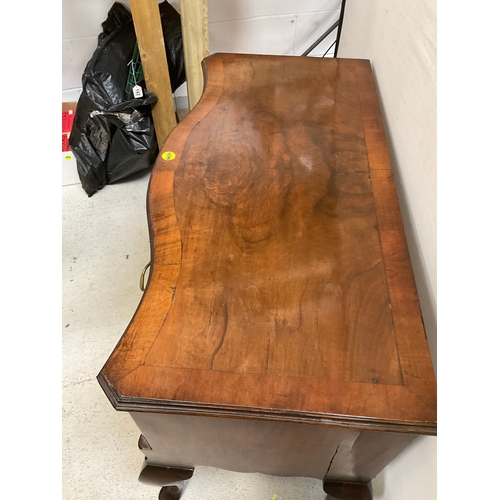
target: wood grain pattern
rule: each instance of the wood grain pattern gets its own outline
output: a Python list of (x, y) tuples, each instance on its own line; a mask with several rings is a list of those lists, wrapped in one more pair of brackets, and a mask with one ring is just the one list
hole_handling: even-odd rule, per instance
[(203, 59), (209, 55), (208, 20), (207, 4), (206, 0), (180, 0), (180, 5), (183, 41), (189, 107), (190, 111), (198, 103), (203, 91), (204, 86), (202, 64)]
[(152, 110), (152, 115), (158, 144), (162, 145), (176, 124), (175, 110), (165, 49), (163, 33), (157, 0), (130, 0), (130, 6), (141, 58), (147, 89), (156, 95), (158, 100)]
[[(169, 136), (154, 167), (147, 201), (152, 243), (152, 266), (148, 286), (131, 324), (98, 377), (116, 409), (232, 416), (436, 434), (436, 395), (435, 380), (423, 326), (369, 61), (332, 59), (216, 54), (206, 59), (205, 91), (198, 105)], [(162, 152), (175, 152), (174, 160), (163, 160)]]

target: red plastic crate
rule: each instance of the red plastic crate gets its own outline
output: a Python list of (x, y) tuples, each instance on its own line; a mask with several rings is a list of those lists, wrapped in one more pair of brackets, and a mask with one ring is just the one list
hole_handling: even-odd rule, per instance
[(68, 111), (62, 111), (62, 132), (65, 133), (70, 133), (73, 125), (74, 117), (74, 113), (73, 109)]
[(62, 152), (66, 152), (70, 151), (69, 142), (69, 134), (62, 133)]

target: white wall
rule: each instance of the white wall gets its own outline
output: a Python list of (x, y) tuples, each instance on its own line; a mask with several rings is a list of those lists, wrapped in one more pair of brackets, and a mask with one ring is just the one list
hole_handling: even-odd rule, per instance
[[(436, 300), (437, 296), (436, 213), (436, 129), (436, 0), (415, 0), (411, 2), (396, 0), (347, 0), (338, 56), (371, 60), (381, 102), (406, 231), (427, 334), (435, 369), (436, 365)], [(431, 500), (436, 497), (436, 438), (427, 437), (419, 439), (373, 481), (375, 500)]]
[[(341, 0), (309, 0), (305, 2), (298, 0), (207, 0), (208, 12), (210, 52), (230, 52), (295, 55), (304, 52), (338, 18)], [(70, 95), (73, 89), (76, 93), (81, 87), (81, 76), (87, 62), (91, 57), (97, 45), (97, 37), (101, 30), (101, 24), (105, 19), (113, 0), (63, 0), (62, 83), (63, 95)], [(336, 36), (335, 30), (311, 55), (322, 55)], [(179, 0), (169, 2), (179, 11)], [(175, 93), (186, 95), (185, 85)], [(129, 0), (122, 0), (121, 2), (129, 8)]]
[(63, 0), (62, 5), (62, 90), (67, 92), (73, 89), (81, 89), (81, 78), (85, 65), (91, 57), (97, 45), (97, 37), (101, 30), (101, 23), (106, 19), (106, 15), (114, 0)]
[[(265, 54), (300, 55), (324, 32), (334, 23), (339, 16), (341, 0), (310, 0), (306, 2), (298, 0), (237, 0), (230, 2), (222, 0), (208, 0), (209, 36), (210, 52), (231, 52)], [(335, 38), (335, 31), (328, 39), (315, 49), (313, 55), (322, 55)]]

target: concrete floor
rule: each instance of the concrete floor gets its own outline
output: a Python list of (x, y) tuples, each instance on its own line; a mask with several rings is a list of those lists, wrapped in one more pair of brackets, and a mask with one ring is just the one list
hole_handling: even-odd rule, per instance
[[(128, 414), (115, 411), (107, 399), (96, 380), (96, 376), (126, 328), (136, 309), (142, 294), (139, 288), (139, 277), (150, 256), (145, 201), (150, 172), (146, 171), (118, 184), (107, 186), (89, 199), (80, 185), (72, 155), (63, 155), (63, 336), (63, 457), (63, 500), (156, 500), (159, 488), (139, 483), (137, 479), (144, 459), (137, 446), (139, 431)], [(307, 478), (285, 478), (236, 473), (205, 467), (197, 467), (183, 494), (183, 500), (219, 500), (223, 499), (256, 500), (324, 500), (321, 481)]]

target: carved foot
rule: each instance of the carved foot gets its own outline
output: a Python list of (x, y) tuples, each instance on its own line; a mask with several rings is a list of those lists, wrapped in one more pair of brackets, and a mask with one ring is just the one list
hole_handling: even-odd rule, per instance
[(372, 500), (372, 495), (370, 483), (366, 484), (362, 483), (330, 482), (324, 481), (323, 486), (324, 492), (328, 494), (327, 498), (335, 500)]

